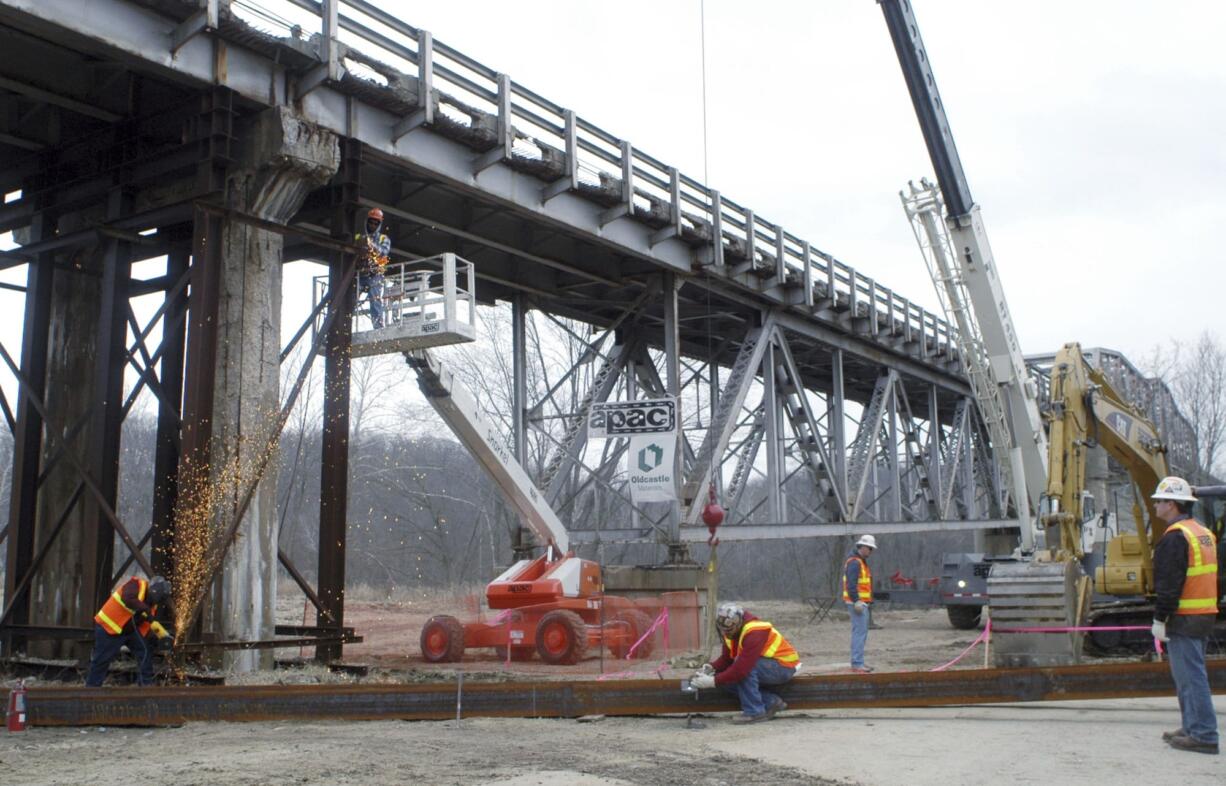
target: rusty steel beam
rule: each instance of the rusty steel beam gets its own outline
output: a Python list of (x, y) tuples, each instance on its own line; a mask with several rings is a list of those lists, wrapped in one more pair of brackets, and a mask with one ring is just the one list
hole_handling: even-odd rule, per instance
[[(380, 719), (433, 720), (464, 717), (577, 717), (585, 715), (641, 715), (736, 711), (735, 698), (721, 691), (704, 691), (695, 696), (681, 693), (678, 680), (638, 679), (496, 683), (452, 681), (434, 684), (177, 687), (93, 689), (75, 688), (30, 688), (27, 701), (30, 722), (36, 726), (131, 725), (177, 724), (190, 721), (250, 721), (331, 719), (368, 720)], [(1064, 667), (837, 675), (800, 677), (777, 689), (792, 709), (903, 707), (1172, 696), (1174, 689), (1167, 664), (1158, 662)], [(1226, 659), (1208, 662), (1211, 685), (1215, 693), (1226, 693)]]

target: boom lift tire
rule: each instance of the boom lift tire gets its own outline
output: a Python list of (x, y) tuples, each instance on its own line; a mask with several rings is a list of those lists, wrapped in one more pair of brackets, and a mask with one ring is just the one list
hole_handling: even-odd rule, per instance
[(536, 649), (544, 662), (554, 665), (572, 665), (583, 659), (587, 650), (587, 634), (585, 624), (580, 616), (574, 612), (565, 610), (555, 610), (544, 615), (539, 622), (536, 632)]
[[(614, 624), (625, 624), (629, 628), (628, 641), (611, 646), (610, 651), (618, 660), (626, 657), (631, 647), (651, 628), (652, 620), (648, 614), (637, 609), (627, 609), (616, 614), (614, 618)], [(634, 652), (632, 658), (637, 659), (644, 659), (650, 657), (656, 647), (656, 637), (652, 636), (644, 640)]]
[(465, 649), (464, 638), (464, 625), (456, 618), (449, 615), (436, 615), (428, 620), (422, 630), (420, 640), (421, 650), (425, 660), (432, 663), (457, 662), (461, 660)]
[(961, 630), (968, 630), (975, 629), (979, 626), (982, 614), (982, 606), (968, 605), (951, 605), (946, 607), (949, 620), (952, 627)]

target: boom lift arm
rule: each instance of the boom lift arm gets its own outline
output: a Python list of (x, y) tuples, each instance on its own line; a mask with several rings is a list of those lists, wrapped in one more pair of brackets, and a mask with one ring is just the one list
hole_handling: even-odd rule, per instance
[(485, 469), (524, 523), (532, 530), (541, 545), (554, 547), (563, 556), (569, 551), (569, 538), (565, 527), (544, 499), (522, 467), (510, 452), (493, 427), (484, 417), (466, 388), (456, 379), (453, 372), (426, 349), (405, 352), (406, 361), (416, 372), (421, 390), (431, 405)]

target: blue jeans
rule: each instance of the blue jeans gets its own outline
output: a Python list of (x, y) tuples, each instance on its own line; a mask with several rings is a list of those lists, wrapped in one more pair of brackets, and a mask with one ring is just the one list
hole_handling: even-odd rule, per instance
[(95, 641), (86, 681), (86, 687), (100, 687), (106, 679), (110, 664), (119, 653), (122, 646), (127, 645), (130, 652), (138, 661), (138, 685), (151, 685), (153, 681), (153, 662), (154, 646), (140, 635), (130, 623), (120, 634), (112, 635), (100, 625), (95, 623)]
[(382, 328), (384, 324), (384, 305), (383, 300), (384, 276), (376, 274), (361, 273), (358, 280), (359, 290), (368, 293), (368, 300), (372, 325), (374, 329)]
[(861, 668), (865, 666), (864, 655), (870, 619), (870, 614), (867, 608), (864, 613), (857, 613), (852, 603), (847, 603), (846, 607), (851, 621), (851, 636), (850, 659), (852, 668)]
[(770, 691), (762, 690), (761, 686), (772, 686), (785, 684), (794, 676), (795, 670), (781, 664), (773, 658), (761, 657), (749, 674), (739, 682), (722, 686), (727, 691), (734, 693), (738, 696), (743, 714), (751, 716), (760, 716), (765, 712), (767, 707), (782, 701), (778, 695)]
[(1190, 637), (1178, 634), (1170, 634), (1168, 645), (1169, 665), (1176, 689), (1184, 732), (1197, 741), (1218, 745), (1219, 738), (1216, 718), (1205, 663), (1206, 639)]

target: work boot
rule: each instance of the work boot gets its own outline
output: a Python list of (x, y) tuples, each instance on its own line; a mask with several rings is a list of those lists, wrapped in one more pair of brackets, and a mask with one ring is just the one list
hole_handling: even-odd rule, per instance
[(1165, 742), (1169, 742), (1173, 737), (1186, 735), (1186, 733), (1182, 727), (1173, 731), (1167, 731), (1162, 733), (1162, 740)]
[(855, 673), (860, 673), (864, 674), (873, 672), (873, 668), (865, 665), (865, 666), (852, 667), (851, 671)]
[(751, 715), (744, 713), (742, 713), (733, 718), (732, 722), (735, 724), (750, 724), (764, 721), (769, 719), (770, 715), (769, 710), (758, 715)]
[(1168, 739), (1168, 744), (1175, 749), (1208, 754), (1215, 755), (1219, 754), (1219, 745), (1216, 743), (1211, 743), (1198, 740), (1184, 734), (1177, 734)]
[(766, 709), (765, 714), (766, 719), (772, 719), (777, 713), (787, 709), (787, 704), (782, 699), (778, 699)]

